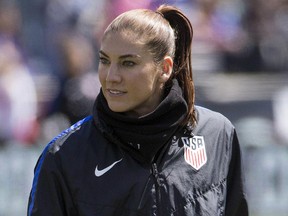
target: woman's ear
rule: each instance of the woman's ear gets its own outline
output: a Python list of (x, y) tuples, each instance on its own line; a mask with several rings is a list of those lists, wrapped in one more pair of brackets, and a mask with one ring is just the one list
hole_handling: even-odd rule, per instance
[(166, 82), (170, 77), (172, 73), (173, 69), (173, 61), (172, 57), (168, 56), (165, 56), (163, 60), (162, 67), (161, 74), (160, 78), (162, 82)]

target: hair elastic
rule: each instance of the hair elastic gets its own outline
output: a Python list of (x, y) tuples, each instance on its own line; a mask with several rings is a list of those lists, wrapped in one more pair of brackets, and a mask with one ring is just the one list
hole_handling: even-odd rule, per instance
[(160, 15), (164, 18), (165, 18), (163, 14), (164, 13), (158, 12), (160, 11), (156, 11), (154, 12)]

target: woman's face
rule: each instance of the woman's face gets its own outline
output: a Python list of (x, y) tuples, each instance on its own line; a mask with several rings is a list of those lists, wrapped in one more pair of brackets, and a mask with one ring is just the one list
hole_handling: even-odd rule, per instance
[(144, 45), (140, 43), (136, 38), (126, 34), (122, 34), (118, 32), (110, 32), (103, 38), (100, 49), (99, 56), (100, 54), (99, 73), (99, 77), (102, 87), (103, 94), (107, 101), (110, 109), (115, 112), (123, 112), (130, 116), (136, 116), (138, 117), (150, 113), (157, 107), (161, 100), (162, 94), (162, 88), (166, 80), (163, 77), (161, 67), (157, 67), (152, 56)]

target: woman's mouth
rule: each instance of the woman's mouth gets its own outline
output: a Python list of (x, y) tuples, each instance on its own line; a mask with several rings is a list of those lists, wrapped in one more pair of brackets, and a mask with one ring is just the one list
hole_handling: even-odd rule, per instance
[(116, 96), (123, 95), (125, 92), (113, 89), (107, 89), (108, 93), (113, 96)]

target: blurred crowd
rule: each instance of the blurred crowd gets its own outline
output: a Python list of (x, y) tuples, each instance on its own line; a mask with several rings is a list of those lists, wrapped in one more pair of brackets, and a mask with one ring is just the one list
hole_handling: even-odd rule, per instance
[(211, 73), (284, 73), (288, 71), (288, 0), (169, 0), (165, 1), (160, 0), (48, 0), (0, 0), (0, 137), (0, 146), (15, 140), (20, 143), (31, 145), (37, 143), (40, 139), (43, 144), (61, 130), (76, 122), (91, 112), (92, 105), (100, 87), (97, 75), (98, 53), (99, 43), (103, 31), (109, 22), (119, 14), (129, 9), (140, 8), (149, 8), (154, 9), (162, 3), (172, 4), (183, 10), (190, 18), (194, 29), (193, 54), (193, 67), (195, 71), (207, 71)]

